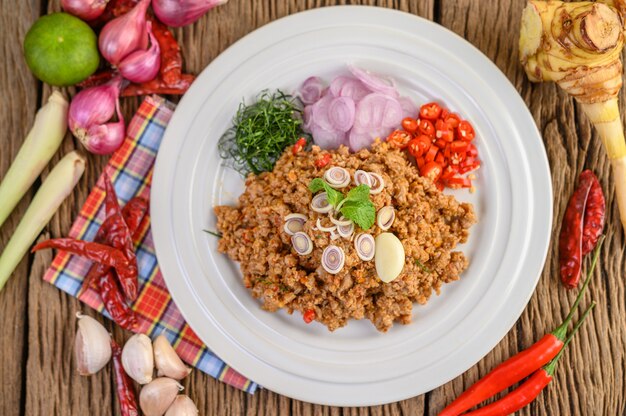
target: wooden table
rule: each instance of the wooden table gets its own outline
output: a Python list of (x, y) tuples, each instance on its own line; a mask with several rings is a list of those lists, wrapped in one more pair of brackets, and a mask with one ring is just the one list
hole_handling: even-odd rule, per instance
[[(520, 413), (526, 415), (622, 415), (626, 408), (626, 312), (624, 235), (619, 224), (609, 166), (600, 142), (576, 104), (553, 84), (533, 85), (528, 82), (517, 60), (517, 39), (524, 0), (231, 0), (228, 4), (211, 12), (194, 25), (174, 32), (182, 42), (188, 71), (199, 72), (228, 46), (251, 31), (278, 18), (310, 8), (340, 4), (363, 4), (397, 8), (435, 21), (464, 37), (495, 62), (515, 86), (528, 105), (543, 136), (552, 170), (554, 194), (554, 222), (551, 233), (556, 237), (567, 200), (573, 189), (577, 175), (584, 168), (593, 169), (600, 178), (608, 200), (608, 236), (597, 273), (585, 302), (594, 299), (599, 303), (592, 318), (582, 329), (565, 354), (554, 381), (533, 404)], [(119, 415), (110, 367), (91, 377), (77, 376), (73, 354), (75, 313), (84, 307), (76, 300), (41, 280), (42, 275), (51, 260), (50, 251), (26, 257), (0, 295), (0, 316), (6, 330), (0, 338), (0, 415)], [(575, 293), (564, 290), (558, 281), (556, 239), (553, 239), (541, 280), (528, 306), (515, 326), (493, 351), (465, 374), (425, 395), (383, 406), (357, 409), (324, 407), (301, 402), (264, 390), (250, 396), (195, 370), (184, 382), (187, 391), (197, 404), (201, 415), (367, 415), (435, 415), (443, 406), (496, 364), (533, 343), (560, 322), (573, 300)], [(34, 78), (25, 66), (21, 45), (28, 28), (40, 15), (60, 9), (59, 0), (0, 1), (0, 86), (3, 100), (0, 106), (1, 145), (0, 156), (0, 179), (7, 169), (31, 125), (36, 111), (52, 90)], [(103, 157), (90, 156), (87, 170), (74, 193), (63, 205), (40, 238), (64, 236), (107, 160)], [(0, 231), (0, 249), (6, 244), (32, 196), (30, 192)], [(82, 147), (69, 134), (53, 162), (70, 150)], [(119, 341), (130, 335), (98, 316)], [(140, 100), (124, 100), (125, 115), (130, 118)]]

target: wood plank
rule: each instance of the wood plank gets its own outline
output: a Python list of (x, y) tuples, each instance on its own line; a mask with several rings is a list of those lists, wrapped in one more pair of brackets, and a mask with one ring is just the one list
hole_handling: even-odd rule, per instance
[[(0, 55), (2, 59), (0, 66), (0, 92), (4, 99), (0, 109), (0, 124), (3, 128), (0, 156), (0, 181), (8, 169), (32, 125), (38, 105), (37, 97), (40, 86), (36, 80), (30, 75), (23, 57), (21, 41), (16, 43), (16, 39), (23, 39), (32, 22), (39, 16), (40, 1), (35, 0), (26, 2), (0, 2), (0, 24), (3, 34), (0, 38)], [(0, 414), (8, 416), (20, 414), (25, 393), (23, 380), (25, 367), (24, 363), (26, 351), (28, 271), (29, 261), (27, 257), (20, 264), (0, 294), (0, 315), (5, 323), (5, 332), (0, 339), (0, 377), (3, 381), (2, 396), (0, 403)], [(29, 192), (16, 208), (14, 212), (0, 230), (0, 253), (11, 236), (30, 200), (31, 196)]]
[(552, 228), (553, 239), (543, 273), (535, 294), (513, 330), (484, 359), (462, 376), (434, 391), (431, 396), (430, 414), (434, 415), (450, 400), (500, 362), (531, 344), (558, 325), (573, 302), (576, 293), (566, 291), (558, 280), (557, 238), (563, 213), (580, 171), (585, 168), (593, 169), (600, 178), (607, 197), (608, 211), (608, 236), (598, 271), (583, 304), (588, 304), (593, 297), (598, 303), (596, 310), (565, 353), (554, 381), (544, 392), (543, 397), (519, 413), (525, 415), (550, 414), (624, 414), (624, 349), (626, 338), (624, 324), (624, 282), (621, 277), (625, 270), (622, 234), (610, 179), (609, 165), (599, 139), (572, 100), (552, 84), (531, 84), (526, 78), (517, 58), (518, 52), (517, 42), (521, 12), (526, 2), (522, 0), (510, 2), (478, 2), (467, 0), (441, 0), (441, 23), (467, 39), (494, 61), (516, 87), (528, 105), (543, 136), (552, 172), (552, 182), (554, 190), (554, 220)]

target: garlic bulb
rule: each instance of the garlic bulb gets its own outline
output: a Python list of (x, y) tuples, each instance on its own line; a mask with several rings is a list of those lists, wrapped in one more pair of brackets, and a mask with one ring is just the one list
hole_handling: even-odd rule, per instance
[(178, 395), (165, 414), (165, 416), (195, 416), (199, 413), (197, 408), (193, 401), (186, 395)]
[(161, 377), (155, 379), (143, 387), (140, 393), (139, 400), (140, 406), (145, 416), (163, 416), (170, 406), (174, 401), (179, 392), (183, 390), (183, 386), (181, 385), (175, 380), (165, 377)]
[(135, 334), (125, 343), (122, 353), (122, 364), (125, 371), (133, 380), (140, 384), (145, 384), (152, 381), (154, 365), (154, 361), (152, 345), (150, 338), (143, 334)]
[(78, 370), (80, 375), (90, 375), (95, 373), (102, 369), (110, 360), (112, 352), (110, 342), (111, 338), (106, 329), (97, 321), (89, 316), (83, 315), (77, 312), (78, 323), (78, 327), (75, 340), (75, 351)]
[(191, 369), (186, 367), (165, 336), (161, 333), (154, 341), (153, 345), (155, 362), (158, 371), (157, 376), (165, 376), (173, 379), (180, 380), (185, 377), (190, 373)]

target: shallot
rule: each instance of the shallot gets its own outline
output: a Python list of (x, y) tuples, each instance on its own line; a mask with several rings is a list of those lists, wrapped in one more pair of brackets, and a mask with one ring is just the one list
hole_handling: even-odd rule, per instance
[(152, 7), (156, 16), (162, 22), (169, 26), (176, 27), (181, 27), (193, 23), (212, 8), (225, 4), (229, 0), (152, 0)]
[(133, 52), (121, 61), (118, 68), (124, 78), (135, 83), (141, 83), (153, 80), (157, 75), (159, 71), (161, 62), (161, 53), (159, 45), (154, 36), (152, 30), (152, 22), (148, 22), (146, 26), (150, 41), (150, 48), (146, 50), (138, 50)]
[(104, 11), (109, 0), (61, 0), (62, 7), (65, 11), (86, 21), (94, 20), (100, 16)]
[[(84, 89), (77, 94), (70, 104), (68, 118), (68, 125), (74, 136), (91, 152), (97, 154), (108, 154), (118, 149), (121, 145), (125, 137), (125, 127), (124, 120), (119, 107), (119, 100), (120, 88), (123, 81), (121, 77), (117, 77), (107, 83), (99, 86)], [(115, 111), (117, 115), (118, 122), (107, 123), (112, 117)]]
[(359, 68), (349, 65), (350, 75), (338, 76), (331, 81), (329, 88), (324, 88), (319, 77), (310, 77), (300, 86), (299, 95), (305, 105), (303, 129), (313, 136), (315, 144), (325, 149), (334, 149), (347, 144), (353, 152), (370, 146), (376, 138), (384, 138), (407, 116), (415, 117), (418, 109), (408, 97), (400, 97), (393, 80), (381, 77)]
[(146, 49), (148, 45), (148, 35), (146, 29), (146, 12), (151, 0), (140, 0), (129, 12), (118, 17), (108, 22), (103, 28), (100, 34), (98, 43), (100, 51), (105, 59), (113, 65), (117, 66), (125, 58), (133, 52), (140, 49)]

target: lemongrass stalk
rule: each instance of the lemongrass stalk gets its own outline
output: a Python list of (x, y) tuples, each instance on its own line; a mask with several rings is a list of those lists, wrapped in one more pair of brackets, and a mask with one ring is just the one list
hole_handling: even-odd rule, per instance
[(68, 102), (58, 91), (54, 91), (44, 106), (37, 112), (34, 123), (12, 164), (0, 184), (0, 227), (3, 224), (20, 200), (31, 186), (58, 149), (65, 135), (67, 128), (67, 122)]
[(44, 227), (50, 220), (61, 204), (72, 191), (85, 170), (85, 158), (73, 150), (60, 160), (39, 188), (28, 208), (0, 256), (0, 290), (1, 290), (21, 260)]

